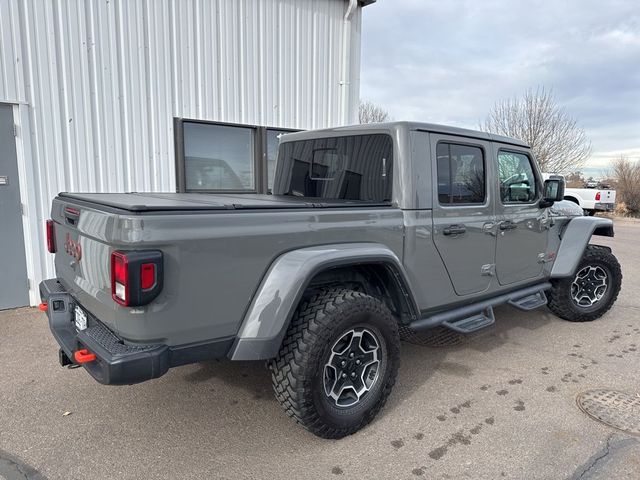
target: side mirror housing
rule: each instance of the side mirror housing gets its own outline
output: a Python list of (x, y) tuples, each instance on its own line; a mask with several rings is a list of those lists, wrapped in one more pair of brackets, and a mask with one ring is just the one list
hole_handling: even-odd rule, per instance
[(543, 197), (540, 203), (540, 207), (544, 208), (552, 206), (555, 201), (559, 201), (564, 199), (565, 185), (564, 178), (556, 175), (551, 175), (548, 179), (544, 181), (543, 193)]

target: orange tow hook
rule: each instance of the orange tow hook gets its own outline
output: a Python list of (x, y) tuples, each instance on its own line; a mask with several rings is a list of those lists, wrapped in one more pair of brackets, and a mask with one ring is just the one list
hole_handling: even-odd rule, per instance
[(48, 303), (40, 303), (38, 309), (43, 312), (47, 312), (48, 310)]
[(76, 362), (76, 363), (81, 364), (93, 361), (97, 360), (96, 359), (96, 355), (92, 353), (87, 349), (83, 349), (76, 351), (74, 354), (74, 358)]

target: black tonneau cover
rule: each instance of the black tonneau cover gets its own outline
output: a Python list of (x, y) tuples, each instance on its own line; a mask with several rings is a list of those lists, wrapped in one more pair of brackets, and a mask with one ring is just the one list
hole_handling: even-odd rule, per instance
[(194, 193), (63, 193), (58, 194), (62, 201), (67, 199), (84, 203), (99, 205), (130, 212), (192, 211), (254, 209), (285, 209), (308, 208), (381, 207), (390, 206), (390, 203), (359, 201), (354, 200), (330, 199), (288, 196), (281, 196), (258, 194), (216, 194)]

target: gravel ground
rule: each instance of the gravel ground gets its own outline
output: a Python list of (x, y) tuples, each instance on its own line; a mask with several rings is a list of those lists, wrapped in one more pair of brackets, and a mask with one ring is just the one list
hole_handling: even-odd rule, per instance
[(634, 394), (639, 392), (640, 316), (640, 221), (616, 220), (616, 238), (597, 241), (611, 246), (623, 266), (623, 289), (615, 307), (603, 319), (587, 324), (574, 324), (557, 319), (546, 310), (524, 313), (505, 306), (496, 310), (497, 325), (451, 346), (437, 348), (404, 343), (398, 383), (384, 411), (370, 427), (341, 441), (320, 440), (295, 425), (282, 412), (272, 395), (269, 376), (263, 363), (209, 362), (174, 369), (160, 379), (129, 387), (99, 386), (83, 369), (67, 370), (57, 365), (57, 345), (50, 334), (44, 314), (32, 308), (0, 312), (0, 479), (35, 478), (270, 478), (414, 478), (446, 479), (463, 478), (560, 479), (640, 478), (640, 439), (593, 421), (576, 407), (576, 394), (592, 388), (610, 388)]

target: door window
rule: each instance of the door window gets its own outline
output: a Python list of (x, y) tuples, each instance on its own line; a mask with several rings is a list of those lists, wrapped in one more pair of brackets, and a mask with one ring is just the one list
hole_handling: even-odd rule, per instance
[(537, 198), (537, 192), (536, 179), (530, 158), (526, 155), (521, 153), (504, 151), (500, 151), (498, 154), (499, 178), (500, 182), (500, 195), (503, 203), (531, 203)]
[(484, 204), (486, 194), (485, 181), (485, 166), (483, 150), (479, 147), (442, 142), (437, 145), (436, 153), (437, 157), (438, 192), (439, 203), (443, 205), (454, 204)]

